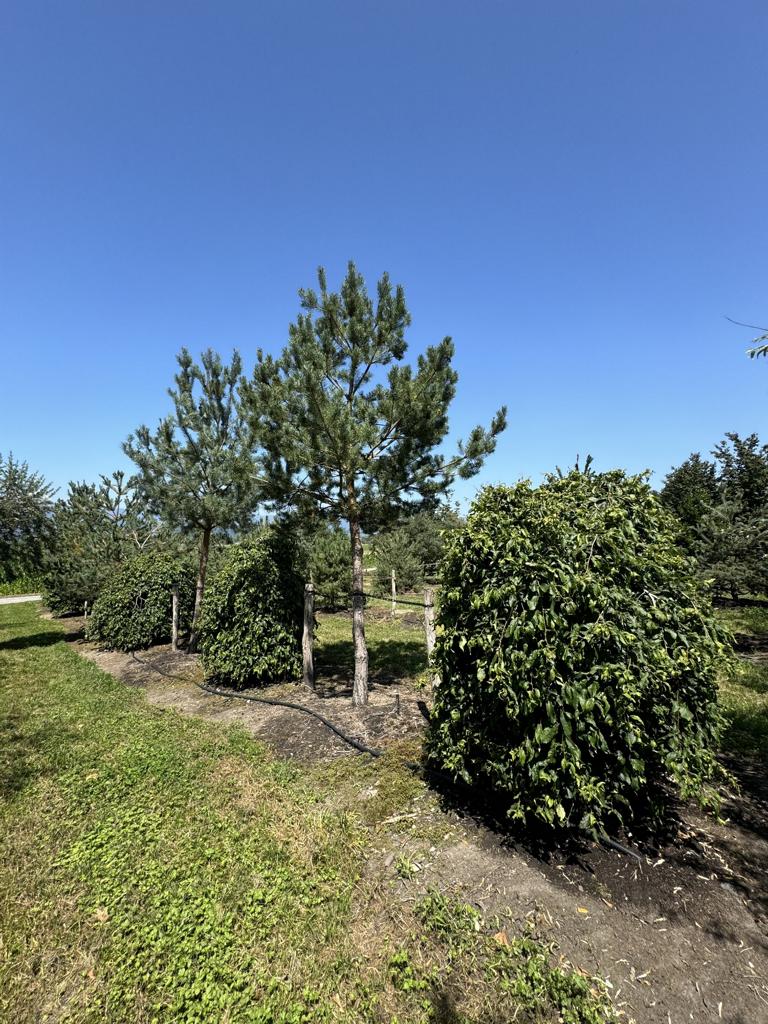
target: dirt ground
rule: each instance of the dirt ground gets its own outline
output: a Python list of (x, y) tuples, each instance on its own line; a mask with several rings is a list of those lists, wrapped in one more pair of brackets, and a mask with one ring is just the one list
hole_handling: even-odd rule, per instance
[[(729, 1024), (768, 1024), (768, 788), (761, 765), (727, 764), (741, 785), (724, 791), (723, 824), (689, 806), (681, 809), (677, 834), (659, 850), (645, 851), (638, 859), (597, 846), (569, 852), (554, 850), (543, 856), (453, 808), (428, 790), (383, 833), (365, 872), (403, 900), (412, 900), (431, 885), (458, 891), (487, 915), (498, 915), (501, 927), (516, 935), (533, 919), (539, 932), (554, 941), (561, 955), (583, 970), (606, 978), (616, 1007), (637, 1024), (725, 1021)], [(239, 724), (283, 756), (307, 761), (360, 756), (316, 720), (300, 712), (206, 694), (194, 684), (202, 678), (196, 659), (162, 646), (136, 656), (96, 650), (78, 638), (79, 620), (66, 620), (69, 636), (79, 653), (129, 685), (141, 687), (152, 704), (219, 722)], [(407, 737), (417, 738), (424, 728), (426, 708), (419, 694), (403, 686), (398, 694), (392, 686), (373, 688), (367, 709), (354, 709), (348, 696), (321, 696), (292, 684), (259, 691), (259, 695), (290, 701), (315, 710), (367, 745), (382, 747)], [(412, 867), (412, 879), (400, 879), (392, 868), (403, 857)], [(345, 692), (332, 684), (325, 693)]]

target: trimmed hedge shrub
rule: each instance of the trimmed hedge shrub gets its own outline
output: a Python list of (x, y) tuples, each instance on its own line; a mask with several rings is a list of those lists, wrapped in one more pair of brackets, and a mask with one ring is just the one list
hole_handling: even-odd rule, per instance
[(140, 555), (121, 565), (104, 585), (93, 606), (93, 612), (88, 624), (87, 635), (104, 647), (128, 651), (147, 647), (171, 640), (172, 590), (176, 584), (179, 588), (179, 615), (180, 629), (185, 630), (191, 623), (195, 594), (196, 574), (192, 564), (167, 555), (153, 553)]
[(442, 675), (433, 711), (429, 747), (430, 761), (457, 778), (493, 791), (514, 821), (530, 826), (598, 831), (631, 819), (640, 809), (660, 813), (673, 792), (701, 797), (713, 769), (720, 726), (715, 675), (729, 652), (730, 635), (716, 620), (692, 562), (680, 553), (675, 524), (643, 478), (618, 471), (595, 475), (576, 471), (533, 488), (529, 483), (486, 488), (474, 503), (465, 528), (454, 538), (444, 563), (435, 658)]
[(253, 537), (226, 550), (216, 576), (207, 589), (200, 618), (199, 647), (206, 676), (229, 686), (261, 685), (298, 677), (301, 671), (301, 640), (303, 617), (304, 575), (299, 571), (297, 546), (285, 531), (269, 528), (260, 531)]

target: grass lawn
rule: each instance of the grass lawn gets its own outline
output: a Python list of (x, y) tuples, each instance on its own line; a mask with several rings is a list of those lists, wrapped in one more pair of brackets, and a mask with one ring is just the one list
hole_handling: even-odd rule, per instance
[(768, 761), (768, 606), (721, 608), (720, 615), (745, 645), (755, 644), (750, 658), (740, 658), (731, 677), (721, 682), (722, 703), (726, 715), (727, 727), (723, 742), (727, 750)]
[[(377, 600), (372, 602), (366, 614), (365, 630), (369, 656), (369, 670), (372, 677), (400, 679), (415, 678), (424, 673), (427, 667), (426, 646), (423, 618), (416, 614), (391, 616), (384, 602)], [(351, 636), (352, 624), (351, 613), (340, 612), (330, 613), (320, 611), (317, 615), (318, 624), (315, 649), (318, 673), (341, 672), (351, 673), (354, 665), (354, 655)], [(418, 613), (418, 609), (408, 608), (409, 612)]]
[[(422, 791), (422, 783), (393, 762), (346, 757), (328, 766), (308, 768), (273, 758), (246, 733), (151, 708), (143, 696), (81, 659), (63, 639), (58, 624), (40, 619), (36, 604), (0, 607), (0, 1020), (21, 1024), (58, 1021), (115, 1024), (362, 1022), (562, 1021), (566, 1024), (596, 1024), (611, 1019), (598, 983), (562, 965), (532, 936), (498, 941), (497, 926), (454, 894), (432, 891), (404, 900), (397, 895), (397, 864), (388, 878), (368, 879), (362, 870), (369, 850), (386, 837), (386, 820)], [(375, 799), (362, 799), (375, 779)]]

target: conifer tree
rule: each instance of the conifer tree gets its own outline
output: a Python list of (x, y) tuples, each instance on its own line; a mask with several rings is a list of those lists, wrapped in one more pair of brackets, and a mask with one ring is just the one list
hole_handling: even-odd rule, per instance
[(43, 578), (46, 603), (56, 613), (81, 612), (85, 600), (91, 605), (120, 564), (154, 545), (160, 531), (160, 523), (148, 510), (144, 498), (136, 491), (135, 480), (126, 478), (124, 471), (116, 471), (110, 476), (100, 475), (100, 483), (70, 482), (66, 499), (57, 501), (52, 515), (52, 534), (44, 562)]
[(677, 515), (684, 529), (686, 543), (691, 543), (702, 520), (718, 500), (719, 491), (715, 464), (701, 457), (700, 453), (692, 453), (680, 466), (674, 467), (666, 477), (659, 496), (663, 504)]
[(351, 262), (339, 293), (329, 292), (324, 269), (318, 271), (319, 292), (309, 289), (299, 291), (302, 312), (289, 330), (289, 342), (278, 359), (259, 353), (251, 383), (243, 386), (243, 395), (260, 448), (259, 456), (267, 497), (277, 505), (306, 506), (349, 529), (353, 596), (353, 634), (355, 658), (353, 701), (361, 705), (368, 700), (368, 658), (364, 628), (363, 565), (363, 536), (393, 524), (415, 509), (433, 507), (458, 475), (467, 479), (478, 472), (506, 423), (506, 409), (499, 410), (488, 429), (477, 426), (451, 459), (437, 452), (448, 431), (448, 407), (456, 392), (457, 375), (451, 364), (454, 348), (449, 337), (419, 356), (415, 368), (403, 362), (407, 347), (405, 332), (411, 321), (402, 286), (393, 287), (387, 273), (379, 280), (376, 305), (369, 297), (362, 277)]
[(39, 570), (45, 549), (50, 537), (52, 501), (55, 488), (46, 481), (41, 474), (31, 471), (27, 463), (14, 458), (11, 452), (5, 459), (0, 452), (0, 582), (6, 582)]
[(123, 447), (126, 453), (139, 467), (138, 482), (152, 509), (169, 525), (182, 531), (199, 533), (199, 565), (190, 649), (195, 650), (198, 622), (204, 592), (212, 532), (216, 529), (229, 530), (249, 523), (256, 506), (254, 467), (248, 431), (241, 416), (237, 385), (242, 369), (240, 356), (236, 351), (229, 365), (224, 364), (219, 355), (210, 349), (203, 353), (200, 365), (196, 364), (187, 350), (183, 348), (178, 357), (179, 371), (175, 376), (176, 387), (167, 390), (174, 404), (174, 413), (162, 420), (154, 434), (144, 425), (128, 438)]

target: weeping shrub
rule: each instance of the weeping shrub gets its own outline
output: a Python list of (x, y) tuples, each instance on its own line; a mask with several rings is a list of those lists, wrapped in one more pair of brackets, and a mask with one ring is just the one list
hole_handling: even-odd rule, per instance
[(428, 756), (445, 772), (495, 793), (512, 820), (526, 825), (596, 832), (630, 820), (640, 808), (660, 813), (673, 792), (700, 798), (713, 771), (720, 724), (715, 677), (730, 648), (730, 635), (717, 622), (691, 562), (679, 552), (674, 522), (643, 478), (616, 471), (598, 475), (576, 471), (533, 488), (529, 483), (486, 488), (474, 503), (467, 522), (451, 544), (444, 563), (435, 659), (442, 674), (432, 716)]
[(295, 678), (301, 673), (301, 640), (303, 617), (303, 595), (305, 578), (300, 566), (297, 545), (285, 530), (267, 527), (245, 541), (233, 545), (224, 552), (217, 575), (207, 589), (200, 620), (199, 649), (206, 676), (226, 685), (240, 687), (251, 684), (265, 684)]
[(154, 552), (137, 556), (115, 568), (112, 576), (103, 585), (100, 593), (94, 604), (87, 631), (88, 637), (104, 647), (128, 651), (147, 647), (170, 640), (172, 611), (172, 591), (175, 585), (179, 587), (179, 619), (181, 631), (190, 627), (194, 603), (196, 576), (192, 563), (171, 555)]

